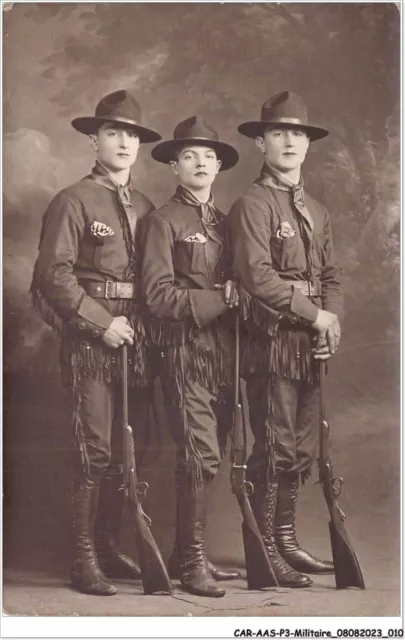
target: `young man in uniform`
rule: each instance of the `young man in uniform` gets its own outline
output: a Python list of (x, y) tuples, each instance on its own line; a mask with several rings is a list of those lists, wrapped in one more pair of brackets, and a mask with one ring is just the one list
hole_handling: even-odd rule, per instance
[(130, 385), (143, 386), (147, 381), (143, 324), (137, 312), (135, 232), (137, 220), (154, 208), (151, 202), (134, 187), (130, 174), (130, 168), (136, 159), (140, 143), (153, 142), (162, 139), (158, 133), (141, 125), (141, 108), (130, 91), (120, 90), (101, 98), (94, 116), (76, 118), (71, 123), (76, 130), (88, 136), (96, 155), (96, 162), (91, 174), (57, 194), (50, 204), (43, 218), (38, 257), (35, 266), (31, 290), (35, 306), (39, 309), (45, 321), (61, 334), (61, 376), (71, 392), (74, 431), (78, 457), (73, 486), (73, 523), (75, 543), (75, 554), (71, 574), (72, 584), (81, 592), (97, 595), (113, 595), (117, 590), (108, 577), (140, 578), (140, 570), (132, 559), (120, 553), (117, 546), (123, 502), (121, 398), (120, 387), (121, 356), (120, 345), (128, 344)]
[(327, 360), (336, 352), (340, 338), (340, 322), (343, 306), (341, 276), (334, 254), (330, 219), (327, 210), (304, 190), (301, 169), (310, 143), (327, 135), (325, 129), (308, 124), (306, 108), (301, 98), (294, 93), (283, 91), (269, 99), (262, 107), (261, 120), (242, 123), (237, 130), (254, 140), (265, 158), (261, 173), (246, 195), (236, 201), (228, 217), (233, 255), (234, 270), (241, 285), (240, 307), (247, 322), (247, 340), (243, 346), (242, 367), (246, 380), (254, 447), (248, 463), (248, 476), (256, 488), (250, 500), (280, 585), (297, 588), (310, 586), (312, 580), (304, 573), (333, 573), (333, 564), (316, 558), (300, 547), (296, 539), (295, 520), (299, 481), (308, 478), (316, 454), (319, 408), (319, 360)]
[(143, 252), (141, 274), (142, 292), (148, 315), (145, 319), (147, 333), (160, 359), (160, 373), (168, 423), (177, 446), (176, 484), (177, 488), (177, 526), (175, 547), (168, 566), (170, 577), (179, 577), (183, 588), (194, 594), (215, 597), (223, 596), (225, 591), (217, 585), (216, 580), (236, 578), (238, 572), (226, 573), (207, 561), (204, 546), (204, 534), (207, 493), (219, 466), (224, 449), (227, 429), (231, 423), (232, 406), (226, 397), (226, 387), (232, 380), (233, 355), (227, 310), (238, 302), (232, 282), (227, 280), (230, 271), (223, 233), (223, 216), (214, 204), (210, 188), (218, 172), (229, 169), (238, 162), (238, 153), (233, 147), (219, 140), (213, 128), (199, 116), (192, 116), (175, 127), (173, 139), (161, 143), (152, 150), (153, 159), (170, 165), (178, 180), (177, 191), (167, 204), (144, 219), (145, 227), (141, 232)]

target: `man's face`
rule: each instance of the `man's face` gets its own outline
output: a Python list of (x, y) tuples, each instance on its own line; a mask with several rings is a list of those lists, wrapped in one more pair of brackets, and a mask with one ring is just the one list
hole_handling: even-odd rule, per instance
[(205, 188), (211, 186), (221, 166), (221, 162), (217, 157), (216, 153), (211, 147), (199, 146), (187, 146), (178, 151), (177, 160), (170, 163), (173, 171), (178, 178), (180, 184), (186, 188), (197, 189)]
[(134, 163), (136, 159), (139, 147), (139, 138), (135, 131), (130, 127), (110, 122), (112, 123), (104, 123), (100, 128), (98, 133), (90, 136), (91, 143), (97, 154), (97, 158), (103, 166), (112, 171), (119, 171), (129, 169)]
[(310, 140), (308, 136), (303, 129), (282, 127), (278, 128), (271, 127), (265, 130), (264, 136), (256, 139), (257, 146), (263, 151), (265, 160), (268, 165), (272, 166), (281, 172), (286, 173), (300, 168), (305, 158), (308, 148)]

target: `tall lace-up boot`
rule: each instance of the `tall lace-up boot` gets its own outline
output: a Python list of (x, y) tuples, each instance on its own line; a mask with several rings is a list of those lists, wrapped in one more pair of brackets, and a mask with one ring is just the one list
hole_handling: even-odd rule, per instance
[(307, 576), (293, 569), (283, 558), (280, 554), (277, 547), (275, 537), (275, 526), (274, 526), (276, 510), (278, 483), (274, 480), (268, 483), (264, 482), (254, 484), (254, 489), (253, 493), (250, 497), (251, 506), (264, 542), (265, 547), (279, 585), (292, 588), (301, 588), (308, 587), (312, 584), (312, 580)]
[(298, 571), (313, 574), (334, 574), (334, 569), (333, 562), (321, 560), (302, 548), (297, 540), (296, 531), (296, 513), (298, 498), (299, 483), (297, 473), (280, 473), (277, 500), (275, 523), (275, 533), (277, 546), (280, 553), (285, 560), (292, 567)]
[(73, 526), (75, 550), (73, 564), (71, 570), (71, 578), (73, 586), (82, 593), (103, 596), (107, 596), (116, 594), (116, 588), (108, 581), (99, 564), (94, 543), (94, 527), (99, 495), (99, 481), (87, 477), (81, 483), (75, 483), (73, 494)]

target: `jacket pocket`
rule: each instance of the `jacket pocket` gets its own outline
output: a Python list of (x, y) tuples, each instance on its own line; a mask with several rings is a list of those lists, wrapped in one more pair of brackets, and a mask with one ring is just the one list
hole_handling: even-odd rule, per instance
[(274, 234), (270, 239), (270, 248), (274, 267), (278, 270), (283, 271), (289, 270), (300, 271), (305, 271), (306, 267), (306, 259), (303, 244), (298, 235), (288, 238), (277, 238)]
[(187, 275), (191, 273), (195, 273), (206, 274), (206, 267), (204, 247), (205, 247), (204, 243), (179, 241), (175, 246), (174, 257), (173, 259), (175, 272), (181, 273)]

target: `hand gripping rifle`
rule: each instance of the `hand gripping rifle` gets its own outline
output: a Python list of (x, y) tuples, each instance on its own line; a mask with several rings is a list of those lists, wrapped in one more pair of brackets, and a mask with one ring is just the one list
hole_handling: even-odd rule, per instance
[(133, 433), (128, 421), (128, 378), (127, 347), (124, 343), (122, 350), (123, 436), (124, 458), (124, 488), (125, 496), (135, 527), (135, 535), (144, 592), (145, 596), (157, 593), (172, 595), (172, 586), (165, 566), (158, 547), (150, 530), (151, 520), (143, 511), (141, 502), (145, 496), (148, 484), (137, 480)]
[(240, 356), (239, 339), (239, 316), (236, 314), (235, 337), (235, 368), (234, 391), (234, 406), (232, 432), (231, 465), (231, 481), (232, 491), (236, 497), (243, 516), (242, 529), (244, 545), (247, 576), (248, 589), (260, 589), (266, 587), (279, 586), (276, 578), (254, 515), (248, 497), (254, 490), (252, 483), (246, 481), (245, 476), (246, 468), (246, 426), (244, 418), (242, 405), (240, 401), (240, 386), (239, 363)]
[(330, 448), (330, 428), (325, 416), (323, 384), (324, 378), (324, 364), (320, 362), (320, 424), (319, 445), (320, 449), (319, 462), (319, 483), (321, 484), (330, 516), (329, 528), (332, 553), (335, 570), (336, 589), (341, 589), (352, 587), (357, 587), (365, 590), (365, 584), (360, 566), (354, 550), (349, 540), (344, 524), (345, 516), (337, 501), (343, 484), (343, 477), (334, 477), (332, 467)]

